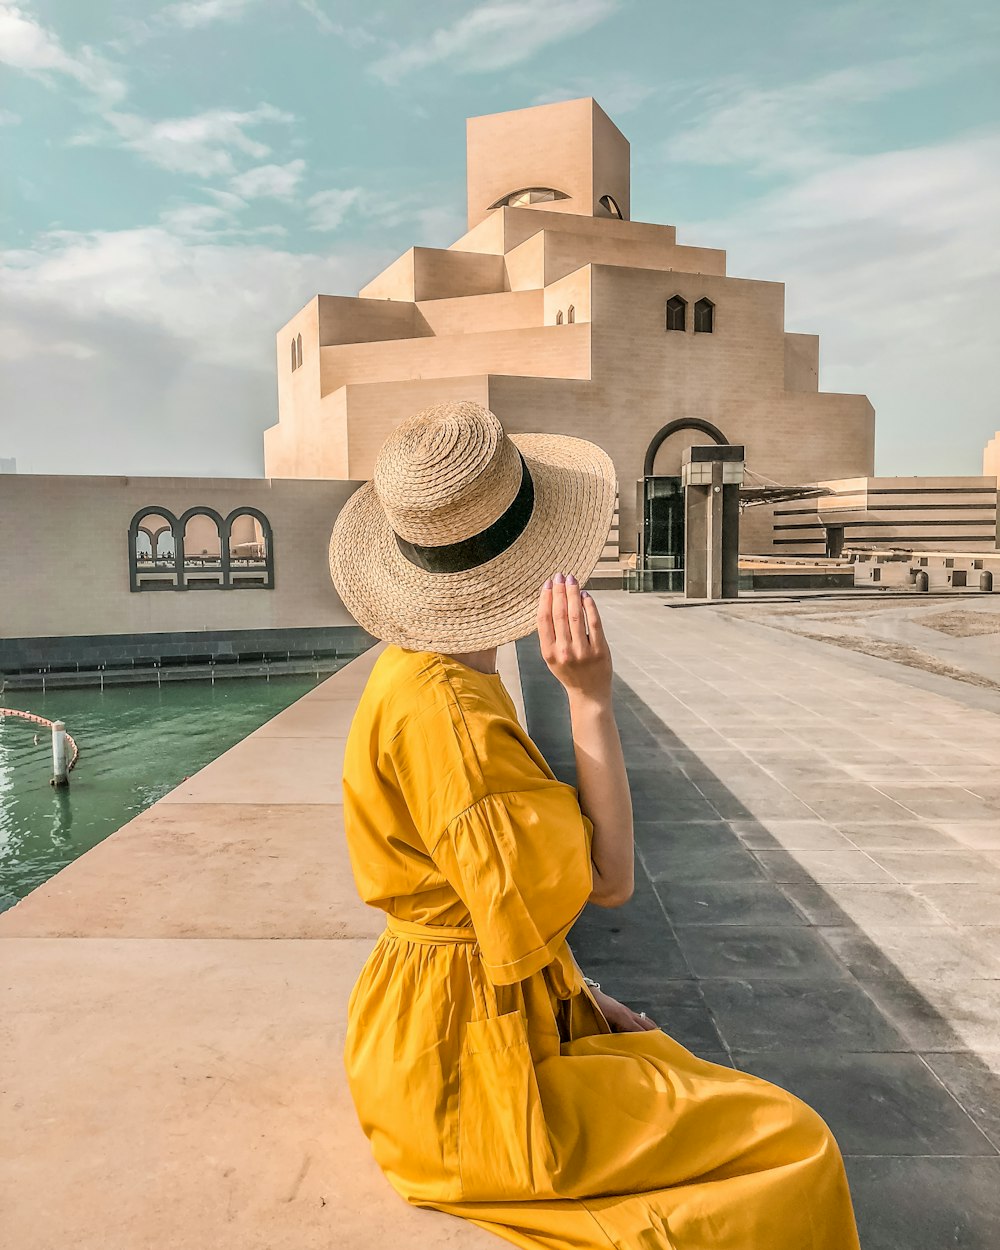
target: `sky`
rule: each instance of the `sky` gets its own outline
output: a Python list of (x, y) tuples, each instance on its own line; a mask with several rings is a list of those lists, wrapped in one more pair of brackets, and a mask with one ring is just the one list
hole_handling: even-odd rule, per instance
[(0, 457), (16, 457), (19, 472), (258, 476), (263, 470), (261, 431), (276, 420), (275, 333), (314, 293), (351, 294), (411, 245), (447, 246), (464, 232), (465, 117), (592, 94), (632, 142), (632, 219), (677, 225), (679, 242), (728, 249), (730, 274), (786, 282), (786, 329), (821, 334), (821, 389), (869, 394), (877, 413), (877, 472), (887, 474), (981, 473), (982, 447), (1000, 425), (1000, 8), (993, 0), (699, 1), (655, 0), (174, 0), (160, 4), (134, 0), (0, 0)]

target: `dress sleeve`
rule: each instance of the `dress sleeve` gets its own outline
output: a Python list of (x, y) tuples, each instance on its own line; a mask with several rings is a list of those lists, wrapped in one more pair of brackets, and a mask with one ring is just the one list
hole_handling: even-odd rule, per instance
[(554, 780), (536, 788), (485, 795), (451, 821), (430, 853), (436, 864), (469, 909), (487, 975), (497, 986), (524, 980), (553, 961), (563, 940), (584, 906), (593, 888), (591, 856), (592, 824), (580, 808), (574, 788)]

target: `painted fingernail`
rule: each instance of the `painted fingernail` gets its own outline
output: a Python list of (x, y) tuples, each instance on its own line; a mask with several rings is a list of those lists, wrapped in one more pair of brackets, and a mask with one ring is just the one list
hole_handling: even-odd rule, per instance
[(567, 585), (574, 586), (578, 584), (575, 576), (571, 573), (566, 576), (566, 581)]
[(585, 590), (581, 590), (581, 598), (591, 598), (590, 592), (584, 589)]
[(553, 580), (555, 584), (563, 584), (565, 580), (563, 573), (558, 573), (554, 575)]
[(552, 589), (553, 581), (551, 577), (544, 582), (543, 589), (550, 590)]

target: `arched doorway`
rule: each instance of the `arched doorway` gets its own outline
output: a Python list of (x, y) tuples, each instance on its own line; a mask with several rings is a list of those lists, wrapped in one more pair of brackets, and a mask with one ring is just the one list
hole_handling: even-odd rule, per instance
[(639, 488), (641, 511), (639, 566), (642, 571), (651, 575), (651, 589), (683, 590), (685, 539), (685, 503), (681, 475), (681, 461), (684, 451), (691, 446), (712, 443), (721, 446), (729, 445), (729, 440), (717, 426), (702, 418), (690, 417), (676, 419), (662, 426), (649, 442), (644, 461), (644, 476)]
[[(698, 434), (707, 435), (709, 441), (719, 445), (729, 445), (729, 441), (718, 427), (704, 419), (695, 417), (675, 419), (663, 426), (653, 437), (647, 449), (644, 464), (644, 476), (649, 477), (655, 474), (654, 464), (661, 458), (660, 453), (665, 444), (669, 446), (679, 439), (682, 443), (677, 452), (677, 465), (676, 472), (679, 477), (680, 470), (680, 452), (686, 447), (697, 444), (703, 444), (707, 439), (697, 437)], [(690, 437), (683, 438), (690, 433)]]

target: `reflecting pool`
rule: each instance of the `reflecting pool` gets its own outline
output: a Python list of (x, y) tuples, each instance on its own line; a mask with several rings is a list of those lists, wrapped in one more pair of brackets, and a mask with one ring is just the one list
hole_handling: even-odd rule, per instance
[(324, 674), (232, 679), (217, 682), (187, 681), (97, 689), (6, 692), (3, 704), (64, 722), (81, 750), (67, 790), (51, 788), (51, 731), (16, 718), (0, 718), (0, 911), (29, 892), (330, 675)]

